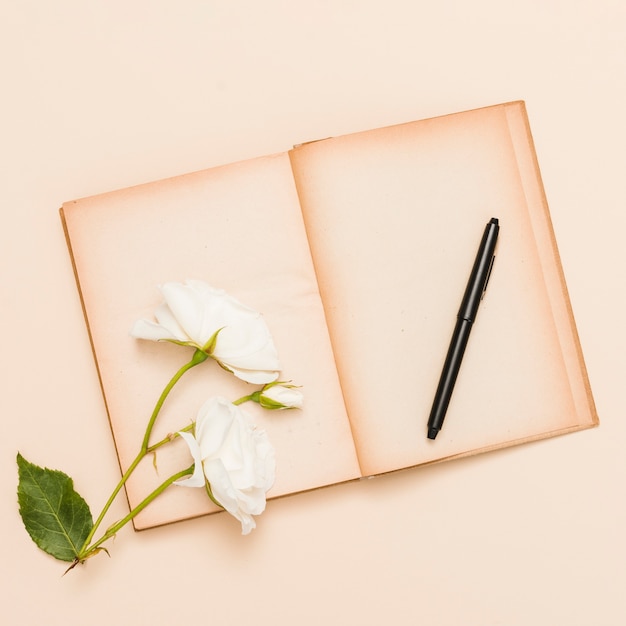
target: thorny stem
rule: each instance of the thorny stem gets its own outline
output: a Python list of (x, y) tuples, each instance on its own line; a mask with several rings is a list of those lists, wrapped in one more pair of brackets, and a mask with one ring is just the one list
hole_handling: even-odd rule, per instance
[(99, 550), (99, 546), (107, 540), (112, 537), (125, 525), (137, 515), (168, 487), (176, 481), (193, 472), (193, 465), (184, 470), (178, 472), (171, 476), (160, 485), (143, 500), (124, 517), (120, 520), (108, 528), (101, 538), (92, 544), (83, 548), (76, 561), (81, 562), (90, 557), (95, 552)]
[[(206, 360), (209, 355), (201, 350), (196, 349), (191, 360), (180, 368), (165, 387), (156, 404), (146, 428), (140, 451), (125, 472), (109, 497), (102, 510), (95, 522), (81, 549), (81, 555), (86, 554), (87, 549), (97, 530), (118, 494), (130, 476), (146, 455), (172, 440), (170, 436), (149, 447), (149, 441), (155, 422), (166, 399), (173, 387), (187, 371)], [(191, 425), (181, 430), (189, 430), (193, 426)], [(91, 546), (90, 551), (97, 546)], [(79, 560), (84, 560), (85, 555)], [(137, 511), (130, 519), (140, 511)]]

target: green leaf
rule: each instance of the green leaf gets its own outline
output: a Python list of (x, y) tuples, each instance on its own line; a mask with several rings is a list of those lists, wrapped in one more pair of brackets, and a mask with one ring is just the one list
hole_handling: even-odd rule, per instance
[(79, 558), (80, 551), (93, 525), (93, 519), (87, 503), (74, 489), (72, 479), (62, 472), (39, 467), (27, 461), (19, 452), (17, 458), (19, 480), (18, 487), (18, 501), (23, 522), (28, 533), (39, 548), (61, 561), (72, 561)]

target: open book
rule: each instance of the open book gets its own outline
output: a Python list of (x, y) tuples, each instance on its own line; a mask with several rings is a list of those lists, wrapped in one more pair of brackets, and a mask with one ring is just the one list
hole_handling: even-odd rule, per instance
[[(306, 402), (303, 410), (265, 411), (256, 405), (244, 407), (271, 438), (277, 453), (277, 479), (270, 498), (363, 477), (490, 450), (594, 426), (598, 422), (571, 311), (523, 102), (516, 102), (299, 145), (293, 150), (66, 203), (61, 211), (121, 467), (126, 469), (139, 449), (147, 421), (163, 386), (192, 353), (181, 346), (135, 340), (128, 333), (136, 318), (150, 318), (161, 298), (157, 285), (194, 277), (224, 290), (263, 315), (274, 337), (283, 368), (281, 378), (302, 386)], [(498, 217), (501, 228), (497, 256), (486, 295), (473, 330), (442, 431), (435, 441), (427, 439), (427, 420), (459, 306), (483, 229), (491, 217)], [(243, 383), (210, 361), (192, 370), (169, 397), (153, 433), (154, 441), (189, 424), (209, 395), (219, 394), (233, 400), (250, 392)], [(171, 488), (135, 518), (135, 528), (145, 528), (214, 511), (203, 490)], [(155, 465), (145, 461), (126, 486), (133, 507), (165, 478), (192, 462), (185, 444), (179, 440), (159, 452)]]

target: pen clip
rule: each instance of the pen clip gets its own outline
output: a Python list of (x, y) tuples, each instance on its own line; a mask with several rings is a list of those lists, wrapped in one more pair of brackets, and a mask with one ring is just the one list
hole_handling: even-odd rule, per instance
[(487, 289), (487, 287), (491, 274), (496, 255), (494, 254), (491, 259), (489, 267), (483, 288), (481, 296), (481, 301), (483, 299)]

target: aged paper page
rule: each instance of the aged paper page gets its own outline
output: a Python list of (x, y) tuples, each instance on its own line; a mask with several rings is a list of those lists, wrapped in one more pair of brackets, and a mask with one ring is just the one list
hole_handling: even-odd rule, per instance
[[(570, 317), (556, 316), (550, 297), (563, 298), (562, 284), (548, 284), (542, 267), (547, 255), (540, 253), (529, 214), (543, 210), (536, 198), (529, 198), (524, 185), (539, 185), (538, 179), (522, 181), (505, 105), (301, 145), (290, 154), (341, 379), (363, 472), (373, 474), (518, 442), (592, 424), (593, 416), (579, 393), (581, 378), (570, 378), (571, 349), (564, 354), (557, 325), (570, 324)], [(497, 255), (489, 286), (473, 329), (443, 429), (434, 442), (426, 438), (426, 424), (461, 299), (485, 224), (493, 217), (499, 217), (501, 228)], [(553, 250), (548, 251), (548, 263), (555, 263)]]
[[(153, 406), (170, 377), (192, 356), (189, 348), (134, 339), (128, 333), (136, 318), (150, 317), (162, 298), (156, 287), (161, 283), (196, 278), (222, 289), (263, 314), (275, 340), (283, 370), (281, 378), (302, 386), (305, 397), (304, 410), (267, 411), (252, 402), (243, 405), (268, 432), (277, 452), (277, 479), (271, 497), (355, 478), (360, 473), (342, 396), (287, 154), (282, 154), (213, 169), (65, 204), (63, 212), (121, 466), (125, 470), (138, 451)], [(153, 442), (190, 423), (205, 399), (217, 393), (233, 401), (259, 388), (240, 381), (209, 360), (187, 374), (170, 395), (153, 432)], [(170, 488), (138, 516), (136, 528), (143, 528), (214, 510), (202, 489)], [(147, 458), (128, 483), (128, 497), (133, 507), (167, 477), (188, 465), (191, 459), (183, 441), (179, 441), (158, 452), (156, 472)]]

